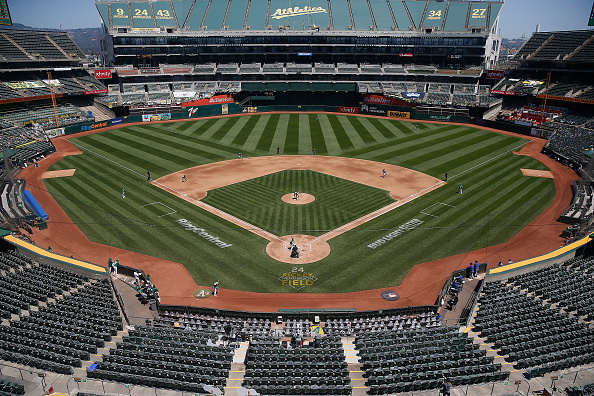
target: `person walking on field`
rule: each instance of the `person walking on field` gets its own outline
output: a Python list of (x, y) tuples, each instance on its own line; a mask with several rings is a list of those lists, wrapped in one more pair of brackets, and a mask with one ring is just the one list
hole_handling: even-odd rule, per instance
[(459, 194), (463, 194), (463, 185), (461, 185), (463, 184), (459, 185)]
[(122, 198), (125, 198), (125, 190), (126, 189), (122, 188)]
[(147, 181), (150, 181), (151, 180), (150, 171), (147, 171)]
[(114, 269), (113, 273), (116, 277), (116, 278), (118, 277), (118, 273), (119, 259), (115, 259), (117, 260), (113, 263), (113, 271)]
[(219, 289), (219, 282), (217, 279), (214, 283), (213, 288), (213, 295), (216, 297), (218, 293)]
[(188, 181), (187, 180), (185, 173), (182, 177), (181, 181), (184, 182)]
[(113, 271), (113, 262), (111, 256), (108, 261), (108, 268), (110, 275)]
[(385, 178), (386, 176), (386, 171), (387, 170), (383, 169), (383, 176), (381, 177)]

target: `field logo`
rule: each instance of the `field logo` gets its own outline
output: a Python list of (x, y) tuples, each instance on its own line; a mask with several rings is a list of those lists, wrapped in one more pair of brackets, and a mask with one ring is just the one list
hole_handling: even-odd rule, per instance
[(369, 248), (374, 249), (383, 244), (402, 234), (407, 231), (414, 229), (420, 225), (425, 222), (418, 219), (413, 219), (397, 228), (396, 230), (385, 236), (368, 245)]
[(314, 276), (312, 272), (304, 272), (304, 268), (293, 267), (290, 272), (284, 273), (278, 278), (281, 282), (281, 286), (288, 286), (298, 290), (308, 286), (312, 286), (313, 284), (318, 278)]
[(284, 9), (278, 9), (270, 16), (274, 19), (278, 19), (285, 18), (293, 16), (308, 15), (318, 13), (327, 13), (327, 10), (322, 7), (312, 7), (306, 6), (303, 8), (295, 7), (291, 8), (291, 7)]
[(188, 117), (191, 117), (197, 112), (198, 108), (191, 107), (193, 108), (188, 109)]
[(198, 234), (205, 239), (221, 248), (224, 248), (232, 246), (232, 244), (228, 244), (222, 241), (217, 237), (215, 237), (209, 234), (202, 228), (197, 227), (191, 224), (191, 222), (185, 219), (180, 219), (175, 222), (181, 225), (187, 230), (191, 231)]

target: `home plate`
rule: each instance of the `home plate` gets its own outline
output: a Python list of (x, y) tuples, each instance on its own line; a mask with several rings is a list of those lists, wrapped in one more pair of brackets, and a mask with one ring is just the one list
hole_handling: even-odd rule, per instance
[(524, 176), (537, 177), (550, 178), (554, 178), (551, 172), (549, 171), (543, 170), (525, 169), (521, 169), (521, 171)]

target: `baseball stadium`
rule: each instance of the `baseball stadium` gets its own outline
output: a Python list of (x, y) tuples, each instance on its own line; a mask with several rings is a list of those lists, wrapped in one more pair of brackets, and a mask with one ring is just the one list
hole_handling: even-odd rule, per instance
[[(498, 25), (503, 1), (419, 0), (163, 0), (95, 0), (101, 21), (100, 56), (91, 59), (65, 31), (0, 29), (0, 134), (2, 146), (0, 285), (0, 395), (481, 395), (594, 395), (594, 253), (591, 238), (594, 209), (594, 30), (535, 32), (510, 59), (503, 59)], [(7, 2), (0, 0), (0, 23), (11, 25)]]

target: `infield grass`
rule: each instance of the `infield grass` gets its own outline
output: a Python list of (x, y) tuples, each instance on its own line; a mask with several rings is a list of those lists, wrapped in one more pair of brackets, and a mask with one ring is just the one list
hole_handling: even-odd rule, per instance
[[(546, 169), (541, 163), (529, 157), (512, 155), (529, 140), (463, 126), (327, 114), (291, 114), (260, 114), (173, 123), (171, 132), (166, 124), (135, 125), (75, 138), (73, 142), (83, 151), (82, 155), (66, 157), (52, 166), (50, 170), (76, 168), (75, 176), (43, 180), (48, 189), (70, 217), (92, 241), (178, 262), (184, 264), (199, 285), (211, 285), (213, 277), (219, 279), (221, 287), (262, 292), (296, 292), (281, 284), (277, 277), (291, 270), (291, 265), (275, 261), (264, 253), (267, 241), (146, 182), (146, 173), (149, 169), (153, 179), (193, 166), (236, 158), (239, 151), (244, 157), (274, 155), (278, 146), (283, 154), (311, 154), (315, 147), (317, 154), (358, 158), (406, 167), (440, 178), (448, 171), (448, 184), (329, 241), (332, 251), (326, 259), (305, 266), (319, 280), (298, 292), (344, 292), (398, 285), (415, 264), (505, 242), (531, 221), (551, 203), (555, 193), (554, 181), (550, 179), (523, 176), (519, 168)], [(286, 213), (271, 207), (263, 211), (262, 194), (254, 193), (255, 200), (239, 199), (232, 191), (237, 186), (229, 186), (227, 191), (209, 193), (208, 200), (216, 198), (216, 207), (245, 207), (245, 217), (254, 216), (267, 223), (266, 228), (287, 230), (276, 235), (300, 233), (304, 230), (328, 231), (347, 219), (341, 212), (346, 209), (336, 202), (328, 220), (315, 212), (301, 215), (302, 222), (281, 222)], [(175, 222), (183, 218), (233, 246), (222, 249), (187, 231)], [(421, 222), (414, 230), (401, 234), (374, 248), (367, 247), (414, 218)], [(362, 208), (368, 210), (384, 203), (373, 191), (365, 190)], [(282, 175), (274, 174), (264, 187), (274, 189)], [(321, 192), (299, 188), (319, 199)], [(161, 203), (176, 212), (164, 215), (168, 209), (156, 203)], [(135, 266), (121, 256), (121, 264)], [(464, 185), (463, 195), (457, 194), (460, 183)], [(123, 186), (126, 190), (126, 199), (120, 198)], [(258, 191), (260, 180), (250, 187)], [(449, 274), (434, 274), (437, 280)]]

